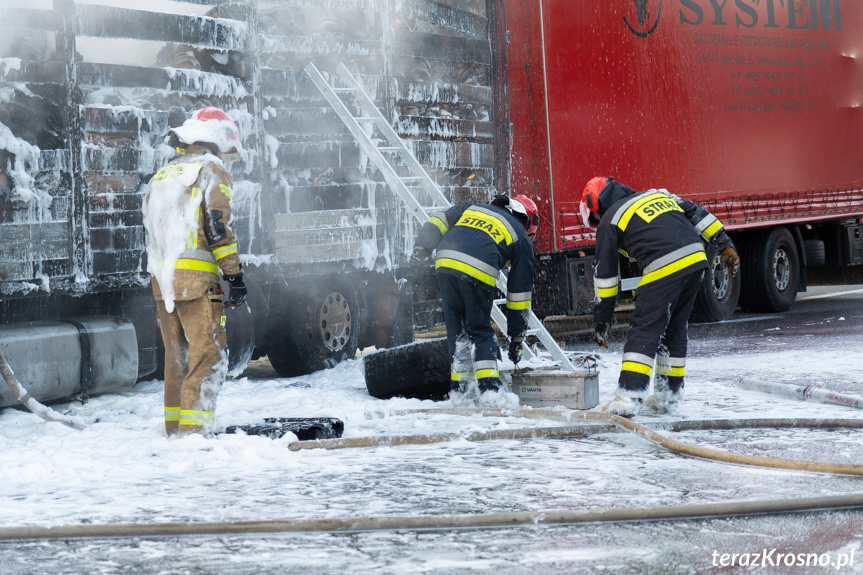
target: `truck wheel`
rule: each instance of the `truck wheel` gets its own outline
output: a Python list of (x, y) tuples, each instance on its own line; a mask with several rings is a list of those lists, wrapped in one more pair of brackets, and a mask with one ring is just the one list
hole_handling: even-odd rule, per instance
[(746, 311), (771, 312), (783, 312), (789, 310), (796, 298), (799, 283), (800, 263), (797, 247), (789, 230), (784, 227), (776, 227), (749, 237), (749, 241), (743, 244), (741, 263), (741, 271), (743, 278), (741, 294), (741, 306)]
[(357, 352), (360, 321), (357, 288), (350, 282), (339, 282), (313, 286), (308, 290), (293, 292), (297, 299), (287, 313), (287, 324), (282, 327), (284, 332), (272, 338), (268, 355), (271, 365), (281, 377), (297, 376), (332, 367), (345, 360), (354, 358)]
[(422, 399), (445, 399), (450, 390), (450, 360), (446, 338), (422, 341), (378, 351), (364, 356), (363, 361), (367, 390), (373, 397), (387, 399), (398, 396)]
[(804, 252), (806, 256), (806, 263), (807, 267), (820, 267), (826, 265), (826, 251), (824, 242), (821, 240), (804, 240)]
[(722, 321), (730, 318), (737, 306), (741, 288), (741, 274), (731, 275), (727, 268), (721, 266), (721, 258), (719, 250), (711, 243), (707, 246), (706, 251), (709, 267), (705, 272), (704, 278), (696, 298), (695, 306), (692, 313), (692, 319), (696, 321), (709, 322)]

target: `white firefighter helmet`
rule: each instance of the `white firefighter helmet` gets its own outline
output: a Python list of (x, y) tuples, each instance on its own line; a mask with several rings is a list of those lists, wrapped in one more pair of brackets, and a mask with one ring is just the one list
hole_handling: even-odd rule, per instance
[(183, 144), (188, 145), (196, 143), (205, 143), (214, 144), (222, 154), (240, 154), (242, 149), (239, 137), (239, 131), (235, 122), (220, 109), (213, 107), (206, 107), (195, 112), (190, 119), (186, 120), (182, 126), (169, 130), (165, 141), (170, 145), (172, 134)]

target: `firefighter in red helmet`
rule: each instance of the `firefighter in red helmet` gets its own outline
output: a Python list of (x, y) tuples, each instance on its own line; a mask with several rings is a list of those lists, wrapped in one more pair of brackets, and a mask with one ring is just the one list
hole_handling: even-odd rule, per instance
[(219, 281), (220, 273), (230, 286), (229, 307), (243, 304), (247, 295), (235, 237), (232, 228), (232, 179), (223, 162), (237, 157), (241, 152), (238, 127), (230, 117), (217, 108), (207, 107), (197, 111), (181, 126), (170, 130), (165, 141), (183, 155), (158, 171), (149, 183), (143, 203), (144, 226), (147, 233), (147, 270), (150, 274), (165, 351), (165, 427), (167, 435), (197, 433), (207, 430), (212, 424), (216, 398), (226, 377), (228, 364), (223, 297)]
[[(596, 230), (594, 340), (602, 347), (608, 347), (607, 337), (618, 293), (619, 275), (618, 253), (634, 260), (642, 273), (635, 300), (636, 304), (627, 333), (617, 391), (611, 401), (601, 405), (600, 409), (609, 413), (631, 417), (644, 406), (662, 414), (675, 411), (683, 397), (685, 363), (688, 340), (688, 321), (705, 270), (708, 266), (703, 242), (714, 242), (721, 254), (721, 263), (734, 275), (739, 269), (739, 258), (721, 222), (701, 206), (676, 196), (663, 189), (653, 189), (639, 193), (609, 177), (597, 177), (590, 180), (584, 189), (580, 206), (581, 218), (585, 225)], [(648, 396), (651, 376), (654, 371), (654, 395)]]
[[(497, 362), (499, 351), (495, 333), (491, 325), (491, 315), (496, 283), (501, 269), (509, 265), (505, 312), (507, 320), (507, 334), (510, 339), (508, 356), (515, 363), (519, 362), (531, 302), (534, 280), (534, 253), (532, 240), (540, 225), (536, 204), (526, 196), (498, 195), (488, 204), (465, 202), (433, 215), (419, 232), (411, 258), (411, 265), (422, 265), (435, 251), (435, 268), (442, 299), (451, 364), (451, 398), (469, 393), (470, 383), (475, 376), (480, 394), (508, 390), (500, 380)], [(472, 346), (473, 354), (467, 352)]]

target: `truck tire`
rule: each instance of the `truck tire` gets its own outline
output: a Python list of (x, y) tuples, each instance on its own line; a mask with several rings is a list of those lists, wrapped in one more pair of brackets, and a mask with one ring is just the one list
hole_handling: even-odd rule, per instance
[(694, 309), (691, 316), (693, 321), (708, 322), (722, 321), (730, 318), (737, 307), (741, 289), (741, 274), (731, 275), (729, 271), (721, 265), (719, 250), (712, 243), (707, 246), (706, 250), (709, 267), (705, 272), (704, 278), (697, 295)]
[(794, 238), (788, 229), (782, 226), (761, 231), (749, 236), (747, 241), (742, 244), (741, 263), (742, 285), (740, 303), (744, 311), (761, 312), (783, 312), (789, 310), (796, 298), (799, 282), (800, 260)]
[(288, 310), (285, 324), (276, 329), (279, 333), (271, 334), (268, 355), (272, 367), (282, 377), (293, 377), (332, 367), (357, 355), (360, 321), (359, 305), (356, 286), (350, 281), (337, 281), (316, 283), (305, 290), (298, 290), (291, 295), (295, 300)]
[(423, 341), (378, 351), (364, 356), (363, 365), (367, 390), (371, 396), (382, 399), (387, 399), (398, 396), (409, 398), (440, 400), (446, 398), (450, 390), (450, 360), (446, 338)]
[(826, 265), (826, 251), (824, 242), (821, 240), (804, 240), (804, 251), (806, 258), (806, 263), (807, 267), (820, 267)]

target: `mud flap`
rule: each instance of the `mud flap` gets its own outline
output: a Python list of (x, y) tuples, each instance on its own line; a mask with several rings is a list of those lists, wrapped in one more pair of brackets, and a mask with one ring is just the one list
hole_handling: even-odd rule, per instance
[(254, 317), (247, 303), (236, 307), (224, 307), (226, 333), (228, 348), (228, 377), (237, 377), (244, 372), (252, 356), (254, 349), (255, 334)]
[(264, 423), (228, 426), (223, 433), (232, 434), (243, 433), (247, 435), (264, 436), (274, 439), (278, 439), (289, 433), (294, 433), (299, 440), (333, 439), (341, 437), (344, 430), (344, 424), (341, 420), (334, 418), (265, 418)]

